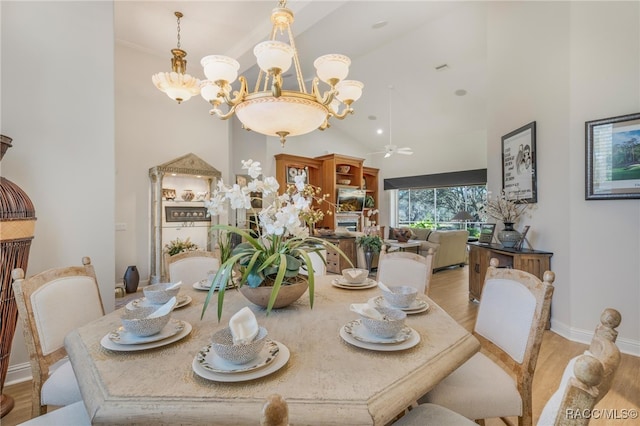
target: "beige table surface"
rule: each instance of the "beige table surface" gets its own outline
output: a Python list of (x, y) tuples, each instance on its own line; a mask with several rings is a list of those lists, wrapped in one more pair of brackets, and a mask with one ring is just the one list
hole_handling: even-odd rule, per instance
[[(309, 308), (308, 293), (290, 307), (276, 310), (266, 317), (266, 311), (250, 303), (237, 290), (226, 291), (223, 318), (218, 324), (215, 311), (216, 296), (202, 321), (200, 316), (205, 294), (185, 284), (180, 291), (194, 298), (189, 305), (174, 311), (173, 316), (189, 322), (193, 327), (191, 334), (182, 340), (163, 347), (137, 352), (114, 352), (103, 348), (100, 343), (102, 337), (120, 326), (120, 311), (115, 311), (70, 333), (64, 341), (93, 424), (258, 424), (265, 396), (279, 392), (288, 402), (291, 425), (310, 424), (359, 425), (364, 424), (385, 424), (479, 350), (479, 342), (432, 301), (427, 312), (408, 316), (407, 323), (421, 335), (418, 346), (398, 352), (380, 352), (363, 349), (350, 345), (339, 336), (340, 327), (359, 316), (349, 310), (349, 303), (363, 303), (379, 294), (379, 289), (351, 290), (333, 287), (330, 281), (338, 276), (330, 275), (316, 279), (316, 296), (313, 309)], [(192, 362), (197, 352), (209, 343), (212, 333), (227, 325), (230, 316), (245, 306), (251, 306), (260, 324), (268, 329), (270, 338), (285, 344), (291, 353), (288, 363), (280, 370), (266, 377), (239, 383), (219, 383), (201, 378), (192, 371)]]

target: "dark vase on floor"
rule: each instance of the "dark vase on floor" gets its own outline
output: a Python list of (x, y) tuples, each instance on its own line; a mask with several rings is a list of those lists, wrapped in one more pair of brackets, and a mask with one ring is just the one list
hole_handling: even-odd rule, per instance
[(126, 293), (132, 293), (136, 292), (138, 287), (139, 281), (139, 273), (136, 266), (128, 266), (123, 279), (125, 285)]
[(370, 273), (371, 272), (371, 268), (372, 262), (374, 256), (374, 252), (369, 248), (367, 246), (364, 251), (365, 260), (367, 269)]

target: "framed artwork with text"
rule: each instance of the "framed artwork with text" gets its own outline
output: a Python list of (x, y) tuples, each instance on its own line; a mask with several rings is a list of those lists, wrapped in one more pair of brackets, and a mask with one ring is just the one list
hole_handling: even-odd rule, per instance
[(506, 198), (517, 203), (537, 203), (537, 197), (536, 152), (536, 122), (534, 121), (513, 131), (502, 137), (502, 185)]

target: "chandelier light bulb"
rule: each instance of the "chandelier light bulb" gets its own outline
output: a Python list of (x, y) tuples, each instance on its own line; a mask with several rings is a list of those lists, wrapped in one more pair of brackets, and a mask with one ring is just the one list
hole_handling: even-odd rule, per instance
[(338, 54), (328, 54), (318, 58), (313, 62), (317, 72), (318, 78), (322, 81), (333, 86), (339, 81), (343, 80), (348, 74), (349, 68), (351, 61), (347, 56)]
[(254, 47), (254, 54), (256, 57), (258, 65), (263, 71), (268, 72), (273, 69), (279, 69), (281, 73), (286, 72), (291, 66), (294, 50), (289, 44), (273, 40), (269, 40), (260, 43)]

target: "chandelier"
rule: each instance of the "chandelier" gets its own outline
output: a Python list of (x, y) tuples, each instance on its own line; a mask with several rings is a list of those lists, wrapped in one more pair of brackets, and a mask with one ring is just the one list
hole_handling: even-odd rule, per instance
[[(310, 94), (306, 89), (291, 28), (294, 18), (293, 12), (286, 7), (286, 0), (280, 0), (277, 7), (272, 11), (271, 20), (273, 26), (269, 40), (262, 42), (255, 46), (254, 51), (260, 69), (253, 92), (249, 92), (247, 81), (244, 76), (238, 77), (239, 64), (235, 59), (220, 55), (205, 56), (201, 61), (207, 80), (203, 80), (200, 85), (202, 97), (214, 106), (209, 113), (225, 120), (235, 114), (242, 123), (244, 128), (266, 135), (279, 137), (283, 147), (287, 137), (306, 134), (316, 129), (323, 130), (327, 128), (331, 117), (342, 119), (353, 112), (352, 103), (359, 99), (362, 93), (363, 83), (353, 80), (345, 80), (351, 61), (345, 55), (331, 54), (322, 56), (313, 61), (318, 75), (312, 81)], [(291, 67), (292, 61), (299, 90), (287, 90), (283, 88), (283, 74)], [(319, 81), (326, 83), (330, 88), (323, 93), (319, 92)], [(231, 85), (238, 78), (241, 87), (232, 93)], [(275, 39), (279, 36), (288, 38), (288, 43)], [(226, 112), (220, 109), (221, 104), (226, 104), (228, 108)]]
[(199, 86), (201, 81), (187, 74), (185, 74), (187, 62), (185, 58), (188, 53), (181, 49), (180, 28), (180, 20), (184, 15), (178, 11), (174, 13), (177, 18), (177, 48), (171, 50), (173, 57), (171, 60), (172, 68), (172, 72), (161, 72), (152, 76), (152, 81), (156, 87), (172, 99), (180, 103), (189, 99), (200, 92)]

